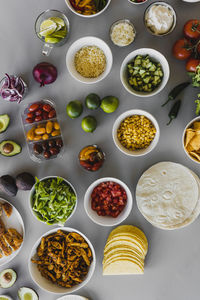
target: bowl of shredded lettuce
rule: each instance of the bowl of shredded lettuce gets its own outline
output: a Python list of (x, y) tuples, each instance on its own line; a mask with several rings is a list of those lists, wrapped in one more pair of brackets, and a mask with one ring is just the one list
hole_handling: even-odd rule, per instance
[(32, 188), (30, 192), (30, 207), (33, 214), (38, 220), (48, 225), (55, 225), (64, 226), (65, 222), (72, 216), (75, 211), (77, 204), (77, 195), (75, 190), (73, 186), (65, 179), (61, 177), (54, 176), (50, 176), (40, 179), (36, 178), (36, 182)]

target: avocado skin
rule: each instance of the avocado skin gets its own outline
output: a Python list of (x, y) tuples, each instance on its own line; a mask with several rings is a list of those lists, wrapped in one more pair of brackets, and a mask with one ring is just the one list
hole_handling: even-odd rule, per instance
[[(5, 140), (1, 142), (0, 145), (0, 153), (4, 156), (11, 157), (16, 155), (20, 153), (21, 153), (22, 149), (20, 145), (14, 141), (10, 140)], [(14, 148), (12, 152), (8, 153), (6, 153), (3, 151), (3, 147), (6, 143), (10, 143), (12, 144)]]
[(35, 184), (35, 179), (31, 174), (27, 172), (23, 172), (23, 173), (18, 174), (16, 178), (16, 185), (19, 190), (25, 190), (23, 191), (30, 190), (31, 190), (32, 186)]
[(16, 196), (18, 189), (16, 185), (15, 180), (12, 176), (8, 175), (4, 175), (0, 177), (0, 190), (4, 192), (9, 196)]
[(0, 131), (0, 133), (2, 133), (6, 131), (10, 123), (10, 118), (8, 114), (2, 114), (4, 115), (0, 115), (0, 122), (1, 122), (5, 125), (3, 127)]

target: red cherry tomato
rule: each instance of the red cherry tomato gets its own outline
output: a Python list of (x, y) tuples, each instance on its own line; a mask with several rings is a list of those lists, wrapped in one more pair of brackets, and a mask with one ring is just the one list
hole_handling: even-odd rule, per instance
[(28, 110), (31, 112), (35, 112), (39, 107), (39, 104), (37, 103), (35, 103), (31, 105)]
[(192, 39), (198, 39), (200, 36), (200, 20), (196, 19), (190, 19), (192, 20), (188, 20), (185, 24), (183, 30), (185, 37)]
[(47, 112), (43, 112), (42, 115), (43, 120), (47, 120), (48, 118), (48, 113)]
[(27, 118), (33, 118), (34, 117), (34, 113), (27, 113)]
[(35, 120), (35, 122), (43, 121), (42, 120), (42, 116), (36, 116), (34, 120)]
[(197, 46), (197, 51), (200, 56), (200, 39), (199, 42)]
[(30, 118), (26, 118), (26, 122), (29, 123), (33, 123), (34, 121), (34, 119)]
[(184, 38), (176, 41), (173, 47), (172, 51), (175, 58), (180, 60), (184, 60), (188, 59), (191, 56), (192, 52), (192, 48), (191, 50), (192, 45), (190, 41)]
[(56, 116), (56, 112), (55, 109), (53, 109), (49, 112), (48, 117), (49, 119), (54, 118)]
[(51, 105), (47, 104), (44, 104), (43, 106), (43, 110), (47, 112), (50, 112), (52, 109)]
[(36, 116), (38, 116), (42, 115), (42, 110), (40, 109), (38, 109), (35, 113)]
[(187, 61), (186, 66), (186, 70), (189, 72), (196, 72), (196, 68), (199, 64), (200, 66), (200, 59), (197, 59), (191, 58)]

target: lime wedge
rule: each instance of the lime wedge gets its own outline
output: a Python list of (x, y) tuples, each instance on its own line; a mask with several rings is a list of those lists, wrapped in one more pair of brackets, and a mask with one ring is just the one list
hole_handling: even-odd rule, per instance
[(40, 31), (43, 31), (48, 29), (49, 28), (54, 27), (56, 29), (57, 26), (55, 22), (49, 19), (47, 19), (43, 21), (40, 26)]
[(45, 42), (53, 44), (55, 44), (61, 41), (61, 38), (49, 36), (46, 36), (45, 38)]
[(54, 22), (58, 25), (59, 25), (60, 29), (65, 26), (65, 23), (63, 19), (59, 17), (52, 17), (47, 20), (50, 20)]
[(53, 33), (57, 28), (57, 27), (56, 23), (51, 20), (47, 19), (48, 20), (44, 20), (41, 24), (40, 26), (40, 30), (39, 34), (44, 37), (45, 37)]
[(55, 32), (52, 34), (51, 33), (51, 37), (55, 37), (62, 38), (62, 39), (66, 37), (67, 33), (67, 31), (65, 28), (64, 30), (60, 30)]

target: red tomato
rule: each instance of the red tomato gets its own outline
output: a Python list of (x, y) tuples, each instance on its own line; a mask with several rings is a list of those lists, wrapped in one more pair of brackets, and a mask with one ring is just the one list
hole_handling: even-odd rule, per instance
[(34, 112), (39, 108), (39, 104), (37, 103), (35, 103), (31, 105), (28, 110), (30, 111), (28, 112)]
[(200, 56), (200, 39), (197, 47), (197, 51)]
[(172, 50), (174, 57), (180, 60), (184, 60), (188, 59), (191, 56), (192, 52), (192, 48), (191, 50), (192, 45), (190, 41), (184, 38), (176, 41), (174, 45)]
[(191, 58), (187, 61), (186, 66), (186, 70), (189, 72), (196, 72), (196, 68), (200, 63), (200, 59), (197, 59)]
[(185, 37), (192, 39), (196, 39), (200, 37), (200, 20), (194, 19), (190, 20), (188, 20), (185, 24), (183, 30)]

